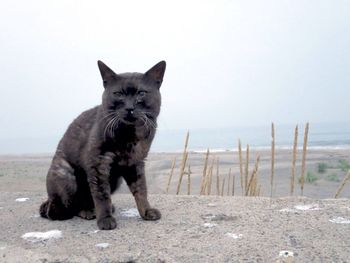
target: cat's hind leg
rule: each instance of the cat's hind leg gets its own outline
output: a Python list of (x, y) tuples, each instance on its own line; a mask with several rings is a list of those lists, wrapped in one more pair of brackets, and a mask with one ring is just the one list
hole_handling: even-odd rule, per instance
[(74, 170), (68, 162), (64, 158), (55, 156), (53, 161), (48, 173), (47, 178), (47, 184), (48, 200), (43, 203), (40, 207), (40, 215), (45, 218), (48, 218), (52, 220), (63, 220), (72, 218), (75, 214), (77, 209), (75, 202), (75, 197), (77, 190), (77, 185), (76, 178), (74, 174)]
[(79, 211), (77, 215), (82, 218), (87, 220), (91, 220), (96, 218), (96, 214), (94, 209), (88, 209), (90, 210), (85, 209), (80, 211)]

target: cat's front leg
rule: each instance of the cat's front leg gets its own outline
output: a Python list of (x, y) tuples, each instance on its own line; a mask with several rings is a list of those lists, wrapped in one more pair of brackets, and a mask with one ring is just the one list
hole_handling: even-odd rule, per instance
[(109, 183), (110, 167), (113, 161), (114, 157), (112, 153), (107, 153), (100, 157), (96, 165), (90, 165), (90, 169), (88, 173), (88, 180), (89, 184), (95, 207), (97, 222), (99, 229), (104, 230), (110, 230), (116, 228), (117, 224), (115, 219), (112, 215), (111, 189)]
[(147, 188), (143, 162), (141, 162), (136, 165), (127, 168), (123, 176), (129, 188), (135, 199), (138, 210), (141, 217), (145, 220), (157, 220), (161, 218), (161, 214), (158, 209), (152, 208), (149, 203), (147, 197)]

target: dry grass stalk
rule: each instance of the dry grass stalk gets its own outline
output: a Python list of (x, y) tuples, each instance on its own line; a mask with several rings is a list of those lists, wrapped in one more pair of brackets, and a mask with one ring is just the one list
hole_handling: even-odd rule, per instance
[(188, 168), (188, 172), (187, 173), (188, 177), (187, 184), (187, 194), (190, 195), (191, 193), (191, 181), (190, 177), (192, 172), (191, 173), (191, 168), (189, 164)]
[(251, 185), (251, 190), (250, 194), (251, 196), (255, 196), (256, 195), (257, 187), (257, 175), (254, 170), (252, 177), (253, 175), (253, 181)]
[(292, 195), (294, 194), (295, 178), (296, 162), (297, 156), (297, 151), (298, 133), (298, 125), (296, 125), (294, 133), (294, 137), (293, 152), (292, 169), (291, 178), (290, 191), (290, 195)]
[(260, 157), (258, 154), (254, 167), (254, 169), (250, 178), (245, 195), (247, 196), (250, 192), (250, 195), (255, 195), (256, 193), (257, 176), (259, 163), (260, 159)]
[(172, 163), (171, 170), (167, 186), (166, 191), (167, 195), (168, 194), (170, 185), (172, 179), (173, 173), (176, 163), (176, 157), (174, 157), (174, 159)]
[(245, 185), (243, 181), (243, 168), (242, 151), (241, 142), (239, 138), (238, 142), (238, 146), (239, 160), (240, 176), (241, 184), (242, 194), (243, 196), (244, 191), (244, 187)]
[(188, 156), (187, 148), (188, 144), (189, 136), (189, 132), (187, 132), (185, 143), (183, 155), (181, 165), (179, 179), (177, 190), (176, 194), (178, 195), (180, 191), (182, 180), (184, 173)]
[(221, 192), (221, 196), (225, 195), (224, 194), (225, 180), (225, 176), (222, 181)]
[(209, 181), (209, 175), (211, 167), (210, 165), (209, 168), (208, 168), (206, 173), (204, 177), (203, 190), (202, 188), (200, 193), (204, 195), (208, 193), (207, 192)]
[(187, 151), (184, 155), (184, 157), (182, 165), (180, 171), (179, 181), (178, 183), (177, 190), (176, 194), (178, 195), (180, 192), (183, 176), (185, 173), (185, 168), (187, 161), (188, 156), (188, 152)]
[(235, 174), (233, 174), (232, 188), (232, 196), (234, 196), (235, 192)]
[(227, 195), (228, 197), (230, 195), (230, 191), (231, 179), (231, 168), (229, 169), (228, 180)]
[(219, 170), (219, 158), (217, 158), (217, 162), (216, 165), (217, 163), (216, 169), (217, 167), (216, 172), (217, 182), (216, 186), (217, 190), (217, 195), (221, 194), (220, 193), (220, 185)]
[(253, 173), (254, 174), (252, 188), (252, 196), (257, 196), (259, 195), (258, 190), (258, 167), (260, 158), (258, 155), (258, 158), (257, 158)]
[(207, 173), (208, 162), (209, 156), (209, 150), (208, 148), (206, 153), (204, 165), (202, 179), (200, 189), (200, 193), (201, 195), (205, 193), (205, 184)]
[(274, 124), (272, 121), (271, 130), (271, 135), (272, 139), (271, 144), (271, 173), (270, 184), (271, 190), (270, 197), (272, 197), (273, 193), (273, 186), (275, 170), (275, 129)]
[(338, 198), (338, 197), (343, 189), (345, 185), (350, 178), (350, 169), (347, 174), (344, 178), (342, 182), (337, 190), (336, 194), (335, 194), (334, 198)]
[(215, 156), (213, 159), (210, 167), (209, 170), (207, 177), (207, 195), (210, 195), (211, 193), (212, 177), (214, 166), (215, 160)]
[(309, 123), (306, 123), (304, 134), (304, 141), (303, 146), (302, 159), (301, 176), (301, 195), (303, 195), (305, 179), (305, 169), (306, 157), (307, 149), (308, 137), (309, 127)]
[(250, 193), (251, 187), (253, 180), (254, 176), (254, 172), (253, 172), (249, 180), (247, 188), (245, 194), (245, 196), (248, 196)]
[(246, 152), (246, 156), (245, 171), (245, 190), (247, 193), (248, 185), (249, 169), (249, 145), (247, 145)]

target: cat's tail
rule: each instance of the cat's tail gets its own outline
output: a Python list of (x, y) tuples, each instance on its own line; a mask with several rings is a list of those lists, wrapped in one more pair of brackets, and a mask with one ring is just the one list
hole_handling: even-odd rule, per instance
[(39, 211), (41, 217), (46, 218), (53, 220), (64, 220), (72, 218), (74, 216), (74, 212), (72, 208), (68, 208), (64, 206), (60, 200), (61, 199), (50, 200), (50, 199), (41, 204)]
[(41, 217), (46, 218), (48, 218), (48, 211), (49, 205), (49, 201), (48, 200), (44, 202), (43, 202), (40, 207), (39, 212)]

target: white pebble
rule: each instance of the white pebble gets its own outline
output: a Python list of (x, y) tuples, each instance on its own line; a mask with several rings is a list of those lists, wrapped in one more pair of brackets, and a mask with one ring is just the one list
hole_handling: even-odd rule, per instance
[(27, 197), (23, 198), (18, 198), (14, 201), (19, 202), (25, 202), (29, 200), (29, 198), (25, 198)]
[(41, 216), (39, 214), (35, 214), (30, 217), (32, 218), (39, 218)]
[(42, 232), (30, 232), (23, 235), (21, 237), (27, 241), (34, 242), (43, 241), (51, 239), (57, 239), (62, 237), (62, 232), (58, 230), (50, 230), (52, 231)]
[(140, 217), (139, 214), (138, 210), (135, 208), (131, 208), (129, 209), (125, 209), (121, 211), (121, 215), (127, 217)]
[(111, 245), (108, 243), (99, 243), (95, 245), (97, 248), (103, 249), (108, 247)]
[(310, 204), (308, 205), (297, 205), (296, 204), (295, 209), (305, 211), (309, 210), (311, 211), (316, 210), (320, 210), (319, 206), (316, 204)]
[(243, 237), (243, 235), (242, 234), (238, 234), (230, 233), (229, 232), (225, 234), (226, 236), (234, 239), (239, 239)]
[(294, 253), (291, 251), (283, 250), (279, 252), (279, 257), (294, 257)]
[(212, 228), (216, 226), (217, 226), (217, 224), (211, 223), (204, 223), (203, 226), (207, 228)]

